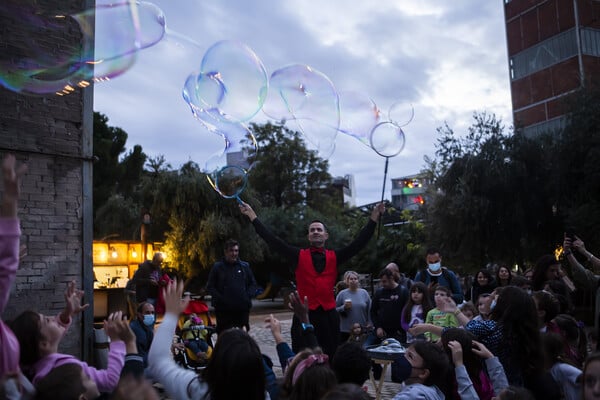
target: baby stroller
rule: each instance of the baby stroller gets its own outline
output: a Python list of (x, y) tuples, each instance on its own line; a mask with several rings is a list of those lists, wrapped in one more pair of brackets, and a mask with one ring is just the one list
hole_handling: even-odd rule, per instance
[[(178, 325), (174, 339), (174, 343), (181, 343), (185, 345), (182, 349), (181, 346), (175, 347), (174, 353), (175, 361), (183, 367), (197, 371), (205, 368), (212, 354), (212, 350), (214, 346), (214, 341), (213, 337), (216, 333), (216, 327), (210, 314), (207, 304), (203, 301), (201, 296), (191, 296), (191, 299), (187, 307), (178, 319)], [(208, 344), (208, 348), (201, 357), (193, 351), (189, 341), (195, 341), (199, 343), (204, 340)], [(192, 323), (187, 323), (191, 314), (196, 314), (199, 320)]]

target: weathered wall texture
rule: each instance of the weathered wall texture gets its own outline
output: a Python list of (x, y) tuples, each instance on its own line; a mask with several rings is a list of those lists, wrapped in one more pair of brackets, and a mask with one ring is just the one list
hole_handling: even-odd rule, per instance
[[(92, 302), (91, 257), (91, 157), (92, 89), (78, 90), (67, 96), (27, 96), (0, 88), (0, 157), (9, 152), (15, 154), (20, 162), (26, 162), (30, 168), (23, 180), (22, 194), (19, 211), (23, 235), (20, 242), (27, 247), (27, 254), (22, 258), (15, 285), (11, 289), (10, 303), (2, 318), (7, 321), (25, 310), (31, 309), (50, 314), (58, 314), (64, 305), (64, 291), (67, 282), (74, 279), (86, 290), (86, 301)], [(0, 15), (0, 49), (3, 53), (2, 58), (16, 56), (22, 48), (31, 49), (31, 43), (53, 52), (56, 47), (68, 43), (79, 43), (82, 37), (75, 29), (53, 37), (31, 37), (31, 30), (23, 30), (29, 37), (20, 38), (14, 33), (19, 31), (10, 17)], [(92, 315), (90, 310), (76, 320), (59, 350), (87, 358), (90, 347)], [(86, 1), (37, 1), (29, 2), (36, 10), (52, 12), (59, 9), (71, 13), (89, 6)], [(24, 5), (27, 1), (19, 0), (16, 4)]]

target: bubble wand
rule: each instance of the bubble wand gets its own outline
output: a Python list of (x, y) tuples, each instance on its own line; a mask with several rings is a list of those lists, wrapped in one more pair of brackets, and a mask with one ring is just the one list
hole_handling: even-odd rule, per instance
[[(370, 141), (371, 147), (376, 153), (385, 158), (384, 176), (381, 202), (384, 201), (385, 190), (389, 163), (389, 158), (397, 155), (403, 150), (405, 143), (405, 136), (403, 131), (399, 125), (393, 122), (381, 122), (373, 127), (370, 134)], [(379, 238), (381, 227), (381, 221), (382, 217), (380, 214), (378, 226), (377, 238)]]

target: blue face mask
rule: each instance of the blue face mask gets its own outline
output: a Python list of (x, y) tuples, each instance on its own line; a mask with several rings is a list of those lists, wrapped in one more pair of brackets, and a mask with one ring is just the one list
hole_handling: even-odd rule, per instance
[(492, 301), (490, 305), (490, 311), (492, 311), (495, 307), (497, 303), (496, 304), (496, 299), (492, 300)]
[(441, 269), (441, 262), (437, 262), (437, 263), (428, 264), (428, 267), (430, 271), (436, 273), (434, 272), (439, 272)]
[(155, 316), (152, 314), (147, 314), (145, 315), (144, 316), (143, 323), (147, 326), (151, 326), (154, 324), (155, 320)]

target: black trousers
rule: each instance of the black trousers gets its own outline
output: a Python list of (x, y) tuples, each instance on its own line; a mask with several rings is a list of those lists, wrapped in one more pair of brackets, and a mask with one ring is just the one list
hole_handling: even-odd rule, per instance
[[(309, 310), (309, 318), (310, 322), (314, 327), (315, 335), (320, 346), (325, 354), (332, 358), (339, 344), (340, 333), (339, 326), (339, 315), (335, 308), (330, 310), (325, 311), (321, 306), (315, 310)], [(291, 329), (292, 345), (292, 349), (296, 354), (307, 346), (304, 342), (302, 331), (302, 327), (300, 321), (294, 316)]]
[(248, 332), (250, 330), (249, 319), (249, 310), (237, 310), (233, 311), (229, 310), (226, 311), (215, 309), (216, 323), (217, 324), (216, 328), (217, 334), (220, 334), (221, 332), (234, 327), (241, 328), (245, 327)]

